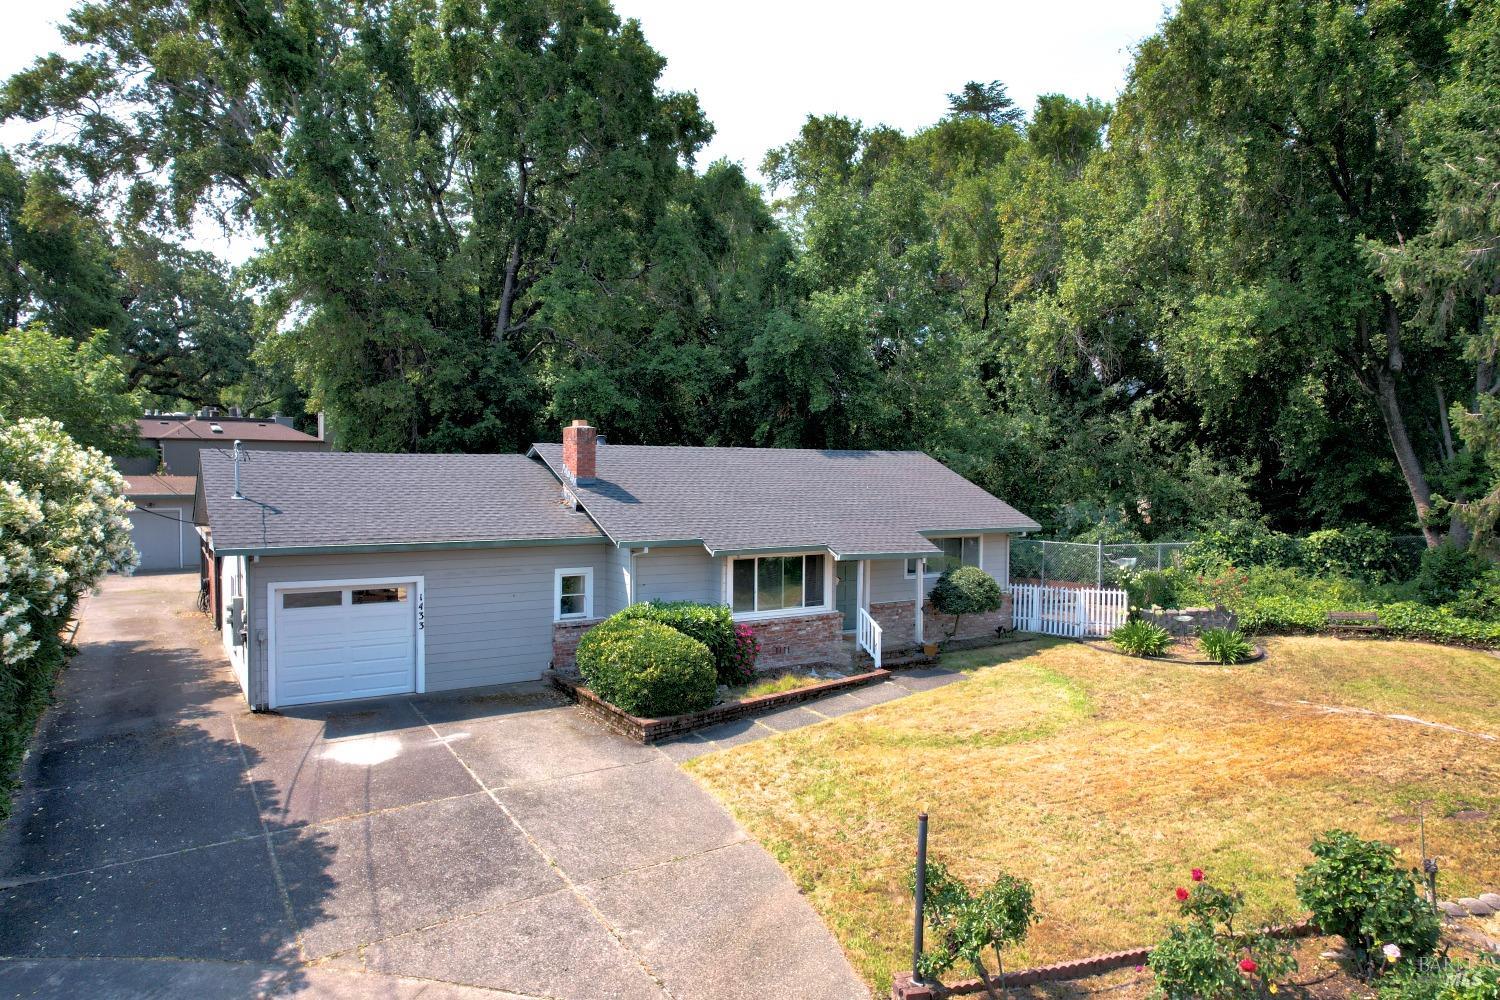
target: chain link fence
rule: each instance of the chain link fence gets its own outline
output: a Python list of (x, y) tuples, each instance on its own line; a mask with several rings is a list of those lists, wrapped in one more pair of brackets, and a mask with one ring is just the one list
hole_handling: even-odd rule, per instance
[(1014, 539), (1011, 546), (1011, 578), (1014, 583), (1103, 587), (1119, 586), (1121, 571), (1170, 568), (1179, 554), (1190, 543), (1180, 542), (1094, 544), (1026, 539)]
[[(1011, 543), (1011, 580), (1016, 583), (1027, 584), (1102, 587), (1119, 586), (1122, 571), (1172, 568), (1190, 542), (1176, 542), (1099, 544), (1017, 538)], [(1401, 535), (1392, 537), (1401, 566), (1397, 570), (1398, 579), (1408, 579), (1417, 573), (1427, 543), (1423, 535)]]

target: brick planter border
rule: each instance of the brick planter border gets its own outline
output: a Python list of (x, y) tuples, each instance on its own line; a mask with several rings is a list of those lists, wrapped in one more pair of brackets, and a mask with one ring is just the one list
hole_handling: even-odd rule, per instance
[[(1151, 948), (1143, 947), (1006, 973), (1005, 980), (1006, 987), (1021, 987), (1093, 977), (1124, 968), (1143, 964), (1148, 960)], [(892, 1000), (937, 1000), (941, 998), (981, 994), (985, 992), (984, 984), (978, 979), (963, 980), (946, 985), (912, 983), (911, 972), (902, 972), (893, 977)], [(1293, 924), (1266, 928), (1266, 933), (1276, 937), (1297, 938), (1312, 936), (1319, 932), (1310, 921), (1304, 920)]]
[(585, 713), (609, 729), (645, 745), (712, 725), (812, 700), (828, 694), (881, 681), (890, 676), (890, 670), (872, 670), (863, 673), (826, 681), (789, 691), (757, 696), (719, 705), (697, 712), (659, 718), (641, 718), (629, 714), (601, 698), (578, 680), (550, 670), (544, 675), (551, 684), (574, 700)]

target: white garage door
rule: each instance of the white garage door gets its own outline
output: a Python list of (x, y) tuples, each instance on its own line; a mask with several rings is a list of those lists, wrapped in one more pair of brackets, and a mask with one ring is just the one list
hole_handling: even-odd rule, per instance
[(416, 691), (416, 623), (417, 587), (415, 583), (378, 583), (276, 590), (274, 594), (275, 631), (273, 680), (276, 706), (284, 706), (404, 693)]

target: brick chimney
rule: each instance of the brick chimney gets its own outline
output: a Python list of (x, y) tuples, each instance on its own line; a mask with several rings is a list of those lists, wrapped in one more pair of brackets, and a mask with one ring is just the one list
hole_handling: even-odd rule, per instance
[(569, 476), (576, 484), (585, 485), (592, 482), (596, 473), (596, 455), (597, 431), (585, 420), (575, 420), (563, 430), (563, 461)]

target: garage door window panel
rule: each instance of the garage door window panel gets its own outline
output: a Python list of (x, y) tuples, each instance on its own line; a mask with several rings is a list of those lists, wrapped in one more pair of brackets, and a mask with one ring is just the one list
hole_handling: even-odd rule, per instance
[(342, 605), (344, 590), (322, 590), (320, 591), (290, 592), (283, 593), (282, 607), (286, 610), (293, 610), (336, 607)]
[(356, 589), (352, 591), (352, 604), (359, 605), (400, 603), (407, 601), (407, 588), (403, 586)]

